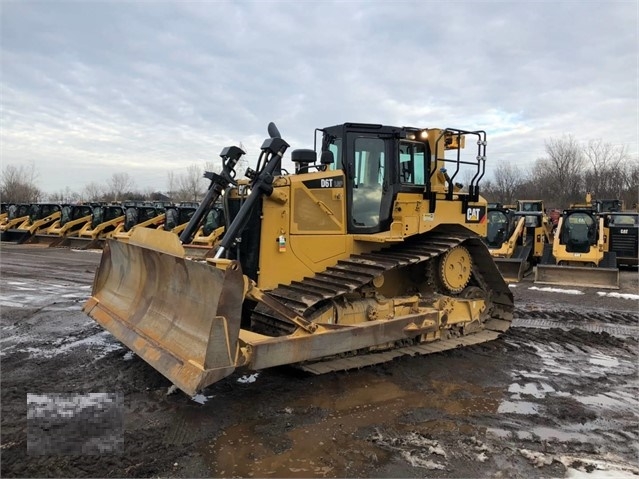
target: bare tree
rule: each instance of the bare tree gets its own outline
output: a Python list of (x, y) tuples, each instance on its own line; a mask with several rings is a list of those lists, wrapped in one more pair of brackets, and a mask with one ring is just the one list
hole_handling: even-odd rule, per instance
[(623, 170), (623, 165), (628, 161), (628, 157), (625, 146), (617, 147), (609, 143), (605, 143), (601, 140), (592, 140), (583, 150), (584, 156), (587, 167), (584, 176), (585, 187), (586, 191), (591, 192), (595, 198), (620, 198), (623, 188), (622, 181), (620, 181)]
[(178, 180), (174, 171), (168, 171), (167, 174), (167, 182), (168, 192), (167, 190), (168, 195), (172, 200), (173, 198), (177, 192), (178, 184)]
[(86, 201), (100, 201), (104, 200), (105, 193), (103, 187), (95, 182), (91, 182), (85, 186), (82, 196)]
[(203, 177), (204, 170), (196, 164), (192, 164), (186, 168), (186, 173), (178, 178), (178, 201), (199, 201), (203, 196), (205, 189)]
[(517, 191), (523, 183), (523, 176), (518, 167), (508, 163), (500, 163), (495, 170), (494, 176), (493, 189), (497, 201), (506, 204), (513, 204), (517, 198)]
[(108, 182), (109, 195), (113, 201), (118, 201), (122, 199), (125, 194), (132, 191), (135, 187), (135, 183), (132, 177), (127, 173), (123, 172), (121, 173), (114, 173)]
[(628, 161), (621, 166), (620, 182), (623, 186), (623, 190), (620, 199), (624, 200), (625, 204), (627, 208), (637, 209), (639, 202), (639, 159), (634, 159), (636, 160)]
[(18, 203), (33, 203), (39, 201), (43, 193), (36, 185), (37, 173), (33, 162), (29, 166), (23, 165), (19, 166), (11, 165), (6, 165), (2, 173), (2, 177), (0, 181), (0, 196), (5, 203), (11, 202)]
[(559, 203), (568, 205), (573, 202), (583, 200), (584, 193), (582, 188), (583, 180), (582, 176), (584, 162), (582, 149), (577, 142), (570, 134), (560, 139), (551, 139), (545, 143), (546, 157), (537, 160), (534, 169), (534, 175), (540, 192), (549, 197), (554, 197)]
[(48, 195), (48, 201), (58, 203), (75, 203), (80, 201), (81, 197), (78, 193), (71, 191), (70, 187), (66, 186), (63, 190), (60, 190), (59, 192)]

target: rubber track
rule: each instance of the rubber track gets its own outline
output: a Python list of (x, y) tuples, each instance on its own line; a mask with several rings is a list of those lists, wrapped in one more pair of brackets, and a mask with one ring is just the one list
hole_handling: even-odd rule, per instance
[[(448, 234), (441, 232), (432, 232), (409, 238), (403, 242), (374, 252), (355, 255), (343, 260), (312, 277), (307, 277), (300, 281), (295, 281), (288, 285), (281, 285), (267, 293), (294, 310), (299, 314), (311, 320), (315, 311), (322, 309), (323, 304), (330, 304), (329, 301), (353, 292), (369, 283), (375, 277), (395, 269), (428, 261), (454, 247), (463, 243), (469, 250), (474, 263), (473, 274), (491, 294), (489, 299), (494, 305), (493, 316), (494, 320), (487, 323), (486, 328), (504, 332), (512, 319), (513, 302), (512, 294), (500, 274), (488, 250), (482, 241), (471, 233), (467, 234)], [(255, 308), (252, 318), (254, 324), (269, 326), (285, 334), (292, 332), (293, 328), (289, 323), (279, 320), (268, 308), (260, 304)]]

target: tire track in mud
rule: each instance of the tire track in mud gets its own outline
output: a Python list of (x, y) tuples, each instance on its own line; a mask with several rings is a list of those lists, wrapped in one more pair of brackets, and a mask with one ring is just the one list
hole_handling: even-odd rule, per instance
[(559, 310), (553, 309), (545, 310), (517, 307), (514, 313), (514, 317), (511, 328), (529, 328), (570, 330), (575, 329), (593, 333), (606, 333), (620, 337), (639, 337), (639, 312), (596, 310)]
[(577, 323), (587, 321), (598, 321), (606, 323), (639, 325), (639, 312), (621, 311), (597, 310), (545, 309), (543, 310), (529, 307), (516, 307), (514, 311), (514, 317), (520, 319), (543, 319), (561, 321), (573, 321)]

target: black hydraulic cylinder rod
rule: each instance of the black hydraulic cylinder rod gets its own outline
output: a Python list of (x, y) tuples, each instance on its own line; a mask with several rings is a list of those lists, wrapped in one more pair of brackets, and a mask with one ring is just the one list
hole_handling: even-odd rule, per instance
[(262, 152), (258, 163), (260, 170), (254, 173), (251, 185), (251, 192), (231, 224), (226, 231), (219, 248), (216, 253), (215, 258), (220, 258), (224, 257), (225, 253), (234, 243), (241, 234), (252, 211), (261, 195), (271, 196), (273, 189), (273, 173), (280, 170), (281, 160), (286, 150), (289, 146), (280, 136), (274, 124), (270, 123), (268, 129), (269, 134), (271, 138), (265, 140), (261, 147)]
[(209, 172), (205, 172), (204, 176), (211, 180), (207, 194), (194, 213), (186, 227), (180, 236), (180, 240), (182, 244), (189, 244), (192, 240), (194, 235), (200, 227), (206, 216), (211, 210), (216, 202), (230, 183), (234, 182), (235, 173), (234, 168), (238, 160), (245, 152), (238, 147), (232, 146), (224, 148), (220, 154), (223, 160), (223, 168), (221, 174)]

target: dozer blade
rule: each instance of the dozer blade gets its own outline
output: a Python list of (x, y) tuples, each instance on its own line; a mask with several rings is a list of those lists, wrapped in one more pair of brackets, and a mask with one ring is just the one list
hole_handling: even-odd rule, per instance
[(554, 285), (586, 287), (592, 287), (608, 289), (619, 289), (619, 270), (615, 268), (608, 268), (577, 266), (540, 265), (536, 266), (535, 283)]
[(494, 258), (495, 263), (506, 282), (518, 282), (522, 280), (526, 272), (528, 263), (525, 259), (515, 258)]
[[(128, 243), (108, 239), (94, 281), (92, 295), (84, 307), (84, 311), (118, 339), (187, 394), (193, 395), (202, 388), (231, 374), (235, 368), (238, 352), (238, 341), (244, 292), (244, 278), (238, 263), (231, 261), (225, 271), (205, 263), (191, 261), (169, 252), (171, 248), (152, 245), (142, 246), (132, 237)], [(154, 231), (152, 237), (160, 236), (159, 245), (171, 235), (177, 243), (172, 251), (180, 251), (178, 236), (168, 232)]]

